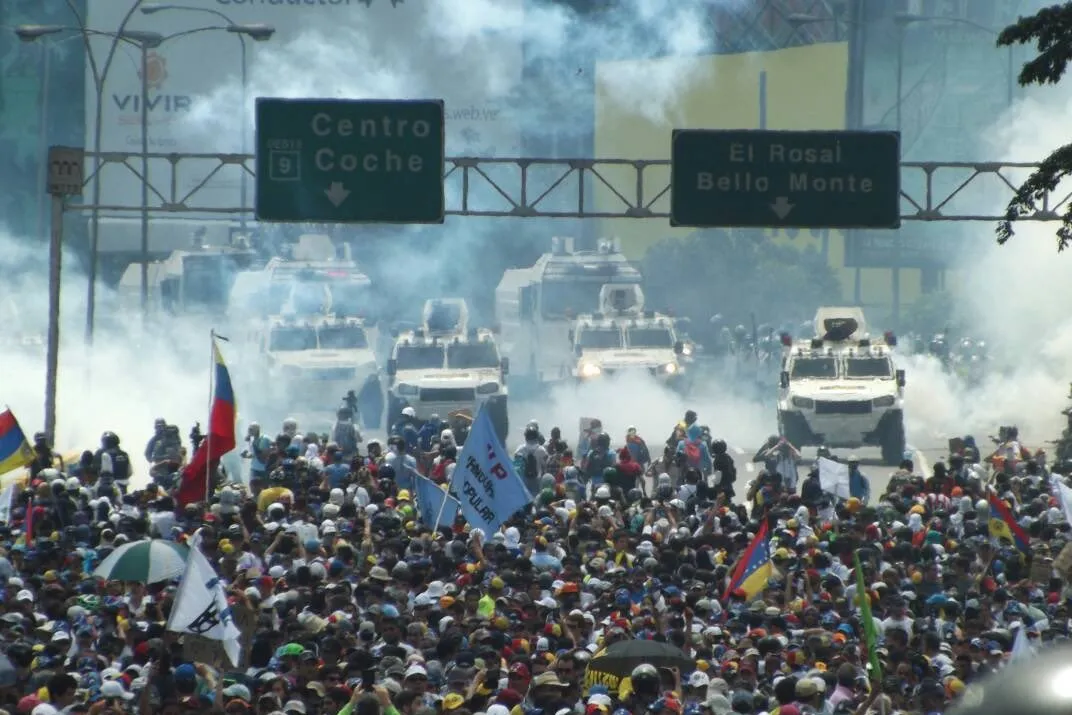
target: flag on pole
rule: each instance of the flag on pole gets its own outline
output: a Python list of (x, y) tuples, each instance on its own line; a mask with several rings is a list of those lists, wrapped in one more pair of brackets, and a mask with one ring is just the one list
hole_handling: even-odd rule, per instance
[(881, 680), (882, 673), (877, 651), (878, 638), (871, 610), (870, 594), (866, 587), (862, 568), (858, 553), (854, 552), (853, 556), (856, 581), (856, 596), (859, 606), (865, 645), (867, 650), (868, 660), (869, 678), (873, 680)]
[(186, 569), (177, 591), (167, 629), (178, 633), (195, 635), (221, 642), (234, 668), (239, 666), (241, 633), (235, 621), (223, 586), (216, 572), (199, 548), (190, 548)]
[(175, 496), (179, 506), (205, 501), (208, 488), (208, 476), (217, 466), (222, 456), (235, 449), (237, 441), (235, 428), (236, 420), (236, 403), (229, 373), (214, 337), (213, 342), (214, 370), (214, 390), (210, 413), (208, 434), (196, 451), (190, 462), (182, 471), (180, 486)]
[(34, 451), (10, 409), (5, 408), (0, 414), (0, 475), (28, 465), (34, 460)]
[(460, 506), (458, 502), (437, 484), (422, 476), (415, 476), (415, 488), (417, 500), (418, 513), (421, 523), (427, 527), (434, 527), (438, 518), (440, 523), (453, 527)]
[(991, 537), (1010, 542), (1018, 550), (1025, 555), (1031, 555), (1030, 537), (1016, 521), (1009, 508), (997, 495), (993, 490), (988, 490), (989, 516), (989, 533)]
[(449, 493), (459, 504), (460, 511), (471, 527), (482, 529), (486, 535), (494, 534), (506, 520), (532, 502), (532, 498), (513, 466), (512, 461), (499, 440), (487, 408), (482, 408), (475, 419), (460, 453), (449, 486)]
[(756, 596), (764, 591), (773, 572), (773, 564), (771, 559), (769, 539), (769, 528), (767, 520), (764, 518), (755, 536), (736, 566), (725, 592), (723, 598), (727, 600), (732, 592), (739, 589), (745, 593), (746, 599), (750, 601)]

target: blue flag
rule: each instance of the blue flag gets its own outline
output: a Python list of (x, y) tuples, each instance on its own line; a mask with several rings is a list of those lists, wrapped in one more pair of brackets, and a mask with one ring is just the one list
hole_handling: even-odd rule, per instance
[(450, 495), (459, 501), (461, 514), (473, 528), (481, 528), (489, 538), (512, 515), (532, 502), (531, 497), (499, 440), (487, 409), (482, 409), (475, 419), (457, 462), (450, 485)]
[(415, 487), (419, 519), (425, 527), (434, 527), (438, 516), (440, 525), (453, 526), (459, 507), (458, 502), (432, 481), (422, 476), (416, 476), (415, 481)]

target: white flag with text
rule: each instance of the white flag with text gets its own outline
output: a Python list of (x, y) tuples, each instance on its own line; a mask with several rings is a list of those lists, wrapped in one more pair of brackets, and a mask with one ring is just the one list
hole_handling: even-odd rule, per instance
[(229, 659), (236, 668), (239, 664), (241, 632), (237, 626), (228, 603), (225, 590), (214, 568), (198, 548), (191, 548), (187, 562), (186, 570), (177, 592), (167, 629), (178, 633), (191, 634), (222, 642)]

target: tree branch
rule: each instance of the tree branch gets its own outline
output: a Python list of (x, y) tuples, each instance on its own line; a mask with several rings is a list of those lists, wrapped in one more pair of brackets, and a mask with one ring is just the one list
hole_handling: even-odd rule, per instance
[[(1039, 204), (1047, 199), (1064, 178), (1072, 175), (1072, 144), (1067, 144), (1050, 154), (1021, 185), (1007, 207), (1004, 220), (999, 223), (997, 230), (999, 244), (1004, 244), (1014, 235), (1013, 222), (1039, 211)], [(1058, 230), (1058, 250), (1064, 250), (1072, 238), (1072, 205), (1062, 218), (1062, 226)]]
[(1045, 8), (1031, 16), (1018, 18), (1017, 22), (1005, 28), (1000, 34), (997, 41), (998, 46), (1006, 47), (1014, 45), (1035, 44), (1039, 54), (1036, 58), (1024, 63), (1018, 78), (1020, 86), (1055, 84), (1062, 78), (1072, 58), (1072, 44), (1069, 40), (1072, 35), (1072, 3), (1066, 3)]

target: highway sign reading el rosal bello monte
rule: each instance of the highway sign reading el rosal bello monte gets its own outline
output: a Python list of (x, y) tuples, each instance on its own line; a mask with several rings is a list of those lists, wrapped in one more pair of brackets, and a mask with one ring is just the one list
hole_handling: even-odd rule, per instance
[(691, 227), (896, 228), (900, 226), (900, 140), (897, 132), (831, 131), (704, 130), (674, 130), (672, 138), (671, 182), (671, 226)]
[(258, 98), (256, 105), (255, 209), (258, 220), (284, 222), (365, 223), (442, 223), (445, 211), (444, 188), (445, 142), (444, 103), (440, 100), (355, 100)]

